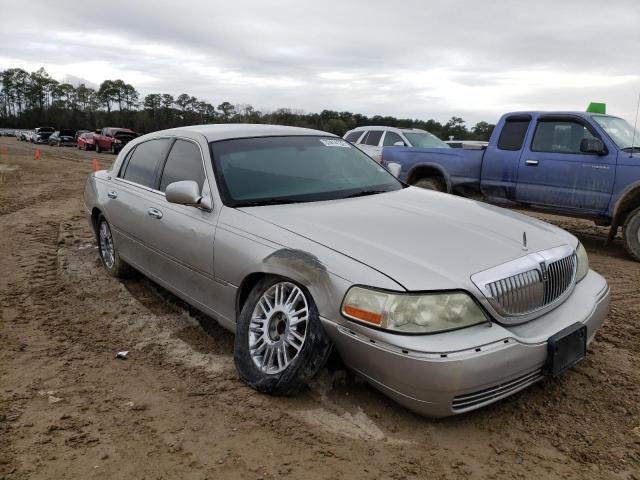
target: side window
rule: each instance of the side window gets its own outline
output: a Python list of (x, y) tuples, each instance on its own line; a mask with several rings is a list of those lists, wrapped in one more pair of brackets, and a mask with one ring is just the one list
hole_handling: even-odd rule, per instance
[(378, 146), (383, 133), (383, 131), (381, 130), (372, 130), (374, 131), (369, 131), (369, 132), (366, 138), (361, 143), (368, 145), (374, 146)]
[(366, 131), (362, 138), (358, 141), (358, 144), (365, 144), (368, 137), (371, 132), (370, 131)]
[(531, 151), (572, 154), (581, 154), (580, 145), (583, 138), (596, 138), (583, 124), (569, 120), (555, 121), (544, 120), (538, 122), (531, 147)]
[(158, 164), (165, 159), (171, 139), (155, 139), (137, 145), (129, 159), (123, 175), (123, 179), (133, 182), (152, 188), (156, 188), (156, 172)]
[(160, 191), (164, 192), (169, 184), (177, 181), (190, 180), (196, 181), (201, 191), (204, 183), (205, 177), (201, 153), (199, 147), (193, 142), (178, 139), (174, 144), (167, 158), (162, 174), (160, 185)]
[(405, 143), (401, 136), (398, 134), (394, 132), (388, 131), (387, 130), (384, 138), (383, 145), (384, 146), (393, 146), (396, 142), (400, 142)]
[(355, 143), (361, 135), (362, 133), (362, 131), (356, 131), (349, 133), (344, 139), (350, 142)]
[(502, 150), (506, 150), (517, 151), (521, 149), (530, 123), (530, 119), (523, 119), (511, 120), (507, 119), (500, 134), (497, 147)]

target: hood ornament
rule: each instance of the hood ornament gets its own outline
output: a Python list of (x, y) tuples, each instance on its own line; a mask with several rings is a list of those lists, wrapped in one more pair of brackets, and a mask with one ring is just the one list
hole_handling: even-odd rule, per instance
[(523, 243), (523, 248), (522, 246), (523, 251), (528, 251), (527, 240), (527, 236), (526, 231), (524, 232), (523, 233), (522, 239)]

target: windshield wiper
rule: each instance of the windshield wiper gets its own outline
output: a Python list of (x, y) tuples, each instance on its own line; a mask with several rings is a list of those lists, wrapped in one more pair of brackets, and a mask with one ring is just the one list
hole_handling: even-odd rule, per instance
[(627, 152), (633, 153), (636, 152), (640, 152), (640, 146), (632, 146), (634, 147), (629, 146), (631, 147), (626, 147), (621, 149), (622, 151)]
[(260, 206), (275, 205), (288, 204), (301, 203), (305, 202), (301, 200), (283, 199), (267, 199), (263, 200), (249, 201), (244, 202), (240, 202), (235, 205), (236, 208), (243, 207)]
[(388, 192), (385, 190), (362, 190), (346, 196), (341, 198), (351, 198), (365, 196), (374, 195)]

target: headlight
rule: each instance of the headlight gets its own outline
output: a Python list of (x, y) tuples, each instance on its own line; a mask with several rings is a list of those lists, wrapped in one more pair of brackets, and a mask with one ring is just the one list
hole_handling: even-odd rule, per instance
[(589, 271), (589, 262), (587, 253), (581, 242), (576, 249), (577, 265), (576, 278), (576, 282), (580, 281), (586, 276)]
[(352, 287), (347, 293), (342, 305), (342, 313), (348, 318), (369, 325), (396, 332), (411, 333), (434, 333), (466, 327), (489, 321), (482, 310), (468, 294), (459, 292), (443, 293), (405, 294), (400, 293), (396, 294), (359, 287)]
[(113, 143), (117, 144), (122, 143), (120, 140), (116, 139), (114, 139)]

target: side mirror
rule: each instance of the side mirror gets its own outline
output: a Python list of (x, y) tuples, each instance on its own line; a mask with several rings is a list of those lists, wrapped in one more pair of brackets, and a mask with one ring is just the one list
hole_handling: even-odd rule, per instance
[(580, 145), (580, 151), (583, 153), (588, 153), (600, 155), (604, 155), (606, 153), (605, 148), (603, 143), (600, 139), (590, 138), (582, 138)]
[(171, 203), (172, 203), (201, 208), (208, 211), (212, 209), (210, 198), (201, 196), (199, 187), (196, 181), (185, 181), (173, 182), (166, 187), (165, 194), (166, 200)]
[(405, 143), (402, 141), (398, 141), (393, 144), (395, 146), (405, 146)]

